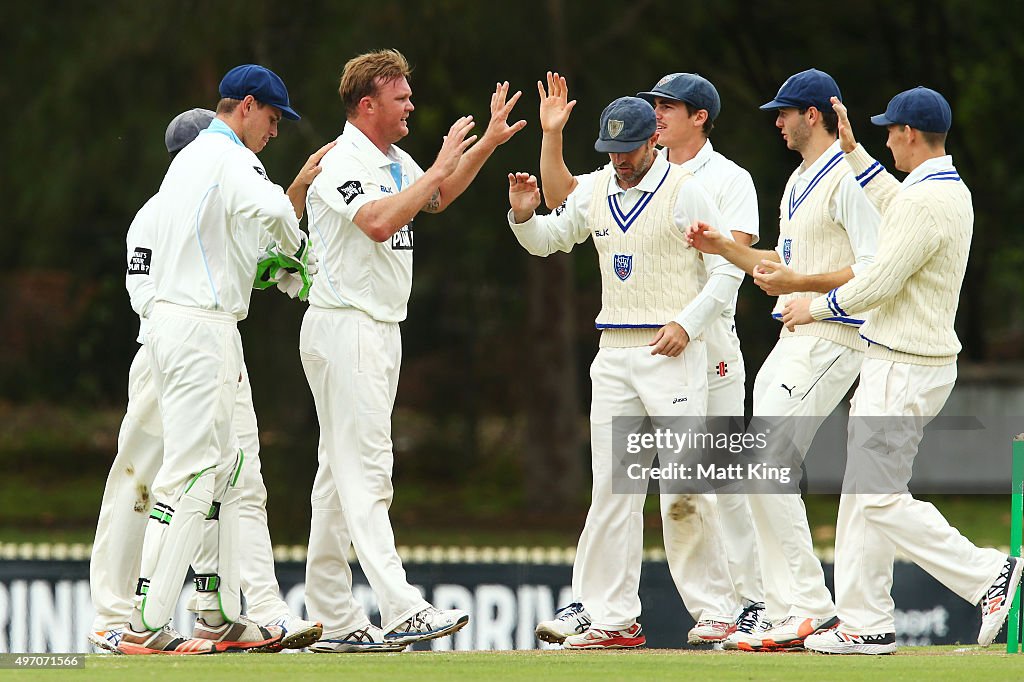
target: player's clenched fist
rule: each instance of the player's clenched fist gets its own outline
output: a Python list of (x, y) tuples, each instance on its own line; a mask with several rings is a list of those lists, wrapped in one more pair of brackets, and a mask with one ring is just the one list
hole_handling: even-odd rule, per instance
[(508, 177), (509, 181), (509, 199), (513, 214), (516, 223), (521, 223), (530, 219), (541, 201), (537, 178), (529, 173), (510, 173)]

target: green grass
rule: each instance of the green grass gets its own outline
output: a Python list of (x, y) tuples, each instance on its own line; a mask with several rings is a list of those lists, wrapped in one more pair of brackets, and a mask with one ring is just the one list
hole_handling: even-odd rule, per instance
[[(60, 673), (62, 680), (157, 680), (162, 681), (211, 679), (225, 682), (273, 679), (349, 681), (376, 680), (426, 682), (560, 680), (578, 679), (593, 682), (608, 680), (783, 680), (787, 682), (838, 680), (885, 682), (905, 680), (941, 681), (975, 679), (1007, 680), (1019, 678), (1024, 660), (993, 648), (953, 647), (904, 648), (891, 657), (840, 657), (798, 653), (750, 654), (731, 652), (638, 651), (616, 652), (408, 652), (399, 654), (327, 655), (256, 655), (234, 654), (188, 658), (88, 656), (85, 669)], [(23, 679), (53, 676), (51, 671), (21, 671), (15, 675)]]

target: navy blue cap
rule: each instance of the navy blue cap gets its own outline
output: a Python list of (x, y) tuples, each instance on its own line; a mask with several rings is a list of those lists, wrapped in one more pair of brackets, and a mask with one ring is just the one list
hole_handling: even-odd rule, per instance
[(206, 109), (195, 108), (178, 114), (168, 125), (165, 132), (165, 144), (168, 152), (172, 154), (182, 149), (194, 140), (202, 130), (205, 130), (216, 116), (214, 112)]
[(893, 124), (904, 125), (926, 132), (946, 133), (950, 129), (952, 120), (951, 108), (947, 101), (940, 93), (921, 85), (900, 93), (891, 99), (884, 114), (872, 116), (871, 121), (874, 125), (885, 126)]
[(759, 108), (763, 110), (770, 110), (790, 107), (800, 109), (814, 106), (820, 111), (832, 111), (831, 97), (842, 99), (838, 85), (830, 75), (822, 71), (812, 68), (791, 76), (783, 83), (774, 99)]
[(637, 97), (641, 98), (653, 104), (656, 97), (684, 102), (698, 109), (706, 110), (710, 119), (714, 122), (721, 110), (721, 102), (719, 94), (712, 83), (698, 74), (688, 73), (674, 73), (663, 77), (650, 91), (637, 93)]
[(281, 110), (283, 116), (291, 120), (299, 120), (300, 116), (291, 107), (287, 89), (282, 79), (273, 72), (262, 66), (251, 64), (237, 66), (230, 70), (223, 78), (219, 87), (220, 97), (241, 100), (246, 96), (251, 95), (260, 103), (274, 106)]
[(609, 104), (601, 114), (599, 136), (594, 146), (596, 151), (610, 153), (621, 153), (633, 151), (641, 146), (654, 135), (657, 125), (655, 111), (649, 102), (636, 97), (621, 97)]

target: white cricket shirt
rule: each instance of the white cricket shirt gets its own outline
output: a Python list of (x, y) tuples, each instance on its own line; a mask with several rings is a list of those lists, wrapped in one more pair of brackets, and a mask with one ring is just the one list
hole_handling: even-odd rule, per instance
[(319, 262), (319, 272), (314, 281), (309, 298), (310, 305), (325, 308), (355, 308), (382, 322), (400, 322), (405, 319), (412, 284), (413, 242), (412, 220), (384, 243), (373, 241), (352, 221), (359, 209), (370, 202), (393, 195), (417, 181), (424, 173), (409, 154), (392, 144), (385, 155), (356, 126), (348, 122), (334, 147), (321, 160), (321, 171), (312, 184), (307, 196), (307, 216), (311, 241)]
[(240, 320), (247, 315), (261, 237), (264, 231), (287, 253), (296, 253), (301, 245), (301, 234), (293, 207), (282, 188), (270, 181), (262, 164), (222, 120), (216, 119), (174, 158), (155, 198), (151, 272), (156, 290), (156, 300), (184, 306), (230, 313)]

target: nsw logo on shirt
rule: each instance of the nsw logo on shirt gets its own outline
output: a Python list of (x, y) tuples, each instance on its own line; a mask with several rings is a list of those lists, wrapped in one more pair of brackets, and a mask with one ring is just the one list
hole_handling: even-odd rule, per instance
[(364, 193), (361, 183), (356, 180), (350, 180), (337, 187), (337, 191), (341, 194), (346, 204), (350, 204), (357, 196)]
[(624, 254), (615, 254), (613, 257), (613, 270), (620, 280), (624, 281), (629, 278), (632, 272), (633, 260), (633, 256)]

